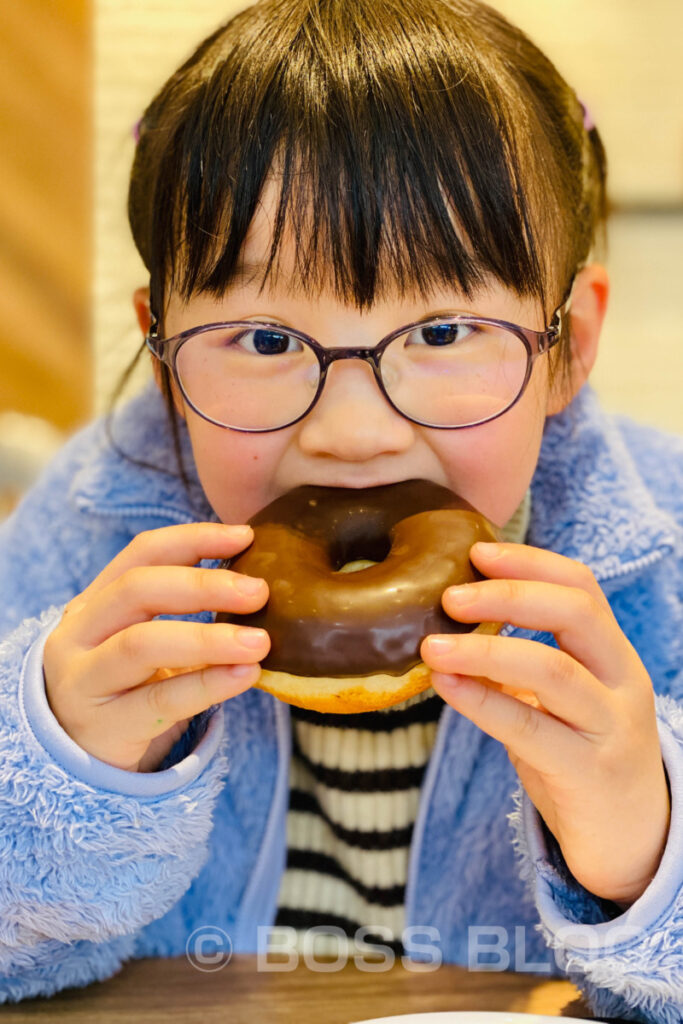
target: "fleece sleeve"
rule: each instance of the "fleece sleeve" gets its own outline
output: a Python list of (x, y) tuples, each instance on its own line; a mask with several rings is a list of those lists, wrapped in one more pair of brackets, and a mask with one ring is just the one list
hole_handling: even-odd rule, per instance
[(133, 952), (136, 933), (149, 922), (164, 915), (184, 894), (206, 861), (214, 805), (225, 779), (227, 764), (222, 748), (223, 711), (213, 714), (196, 749), (170, 768), (149, 774), (129, 773), (98, 761), (75, 744), (52, 716), (42, 682), (42, 645), (62, 610), (53, 607), (38, 617), (26, 620), (0, 643), (0, 1002), (41, 995), (111, 976)]
[(540, 816), (521, 786), (515, 796), (517, 808), (509, 817), (515, 833), (514, 845), (520, 858), (520, 873), (531, 888), (540, 917), (540, 928), (559, 965), (584, 993), (595, 1016), (621, 1017), (661, 1024), (679, 1024), (683, 1007), (683, 707), (669, 696), (656, 697), (658, 725), (663, 758), (670, 786), (672, 808), (669, 838), (657, 873), (642, 896), (623, 912), (614, 904), (596, 898), (576, 882), (549, 841)]

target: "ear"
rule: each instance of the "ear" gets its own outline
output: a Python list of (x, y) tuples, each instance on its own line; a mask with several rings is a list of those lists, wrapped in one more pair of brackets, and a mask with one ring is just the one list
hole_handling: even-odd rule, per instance
[[(136, 289), (133, 294), (133, 304), (139, 325), (144, 336), (146, 337), (149, 331), (151, 323), (150, 298), (150, 289), (148, 286)], [(161, 388), (161, 368), (158, 360), (153, 355), (151, 358), (152, 369), (155, 381), (158, 387)]]
[[(137, 319), (145, 338), (149, 331), (151, 323), (150, 300), (150, 287), (140, 287), (133, 292), (133, 303)], [(152, 369), (156, 385), (162, 391), (161, 364), (156, 357), (150, 354)], [(176, 410), (181, 417), (185, 418), (185, 411), (182, 396), (178, 394), (175, 383), (172, 379), (171, 386)]]
[(149, 331), (151, 322), (150, 301), (150, 287), (140, 287), (133, 292), (133, 303), (137, 319), (143, 334), (146, 337)]
[(571, 357), (571, 376), (568, 382), (563, 381), (558, 370), (557, 378), (548, 398), (547, 415), (554, 415), (566, 407), (587, 380), (597, 358), (600, 334), (607, 308), (609, 293), (609, 278), (606, 270), (601, 264), (591, 263), (578, 273), (574, 282), (569, 313)]

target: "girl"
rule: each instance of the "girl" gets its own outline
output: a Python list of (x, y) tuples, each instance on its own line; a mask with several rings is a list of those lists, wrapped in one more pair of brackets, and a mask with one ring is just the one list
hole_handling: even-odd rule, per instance
[[(221, 929), (236, 951), (255, 951), (273, 936), (307, 942), (308, 927), (418, 959), (567, 974), (585, 991), (593, 1012), (672, 1022), (683, 1004), (682, 786), (680, 442), (602, 412), (588, 384), (607, 300), (607, 274), (592, 256), (605, 211), (603, 150), (574, 93), (530, 41), (489, 8), (469, 0), (262, 0), (209, 37), (165, 85), (142, 117), (129, 194), (130, 223), (151, 279), (134, 297), (151, 356), (156, 384), (113, 416), (76, 436), (2, 530), (2, 862), (0, 957), (3, 999), (19, 999), (110, 976), (129, 958), (181, 954), (198, 927)], [(268, 600), (266, 584), (216, 567), (252, 539), (246, 520), (269, 501), (301, 483), (365, 488), (417, 476), (450, 486), (503, 529), (506, 542), (470, 551), (485, 580), (442, 596), (453, 619), (506, 621), (501, 636), (429, 636), (421, 646), (434, 688), (387, 712), (352, 717), (301, 713), (253, 687), (270, 642), (265, 632), (211, 622), (212, 611), (253, 612)], [(316, 360), (312, 346), (373, 348), (390, 335), (399, 375), (383, 374), (386, 398), (362, 356), (334, 364), (315, 402)], [(417, 369), (416, 349), (441, 360), (447, 386), (438, 405)]]

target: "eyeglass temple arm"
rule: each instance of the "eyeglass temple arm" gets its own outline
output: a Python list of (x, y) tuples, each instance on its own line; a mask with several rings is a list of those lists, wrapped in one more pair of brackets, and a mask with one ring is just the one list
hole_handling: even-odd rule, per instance
[(571, 307), (572, 295), (573, 287), (577, 276), (585, 264), (581, 264), (572, 276), (569, 283), (562, 300), (556, 310), (549, 326), (555, 338), (558, 338), (562, 330), (563, 322)]
[(159, 319), (152, 305), (150, 303), (150, 322), (147, 334), (148, 339), (153, 340), (158, 339), (158, 333)]

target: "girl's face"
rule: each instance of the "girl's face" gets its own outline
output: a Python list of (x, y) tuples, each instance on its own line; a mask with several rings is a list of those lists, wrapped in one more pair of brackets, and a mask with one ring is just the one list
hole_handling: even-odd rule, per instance
[[(267, 433), (244, 433), (212, 425), (177, 398), (178, 406), (187, 423), (199, 476), (209, 502), (223, 523), (243, 523), (272, 500), (296, 486), (307, 484), (360, 488), (421, 477), (449, 487), (499, 526), (511, 517), (529, 486), (537, 461), (546, 416), (560, 410), (571, 396), (562, 401), (549, 397), (547, 355), (536, 360), (530, 382), (520, 401), (499, 418), (474, 427), (452, 430), (423, 427), (406, 420), (390, 406), (378, 388), (371, 367), (357, 359), (331, 364), (322, 395), (307, 416), (290, 427)], [(390, 331), (438, 312), (469, 312), (541, 330), (546, 326), (536, 302), (522, 299), (495, 281), (469, 302), (455, 289), (436, 290), (428, 300), (395, 296), (380, 299), (366, 313), (341, 303), (328, 291), (315, 298), (287, 290), (287, 265), (293, 251), (283, 249), (278, 277), (259, 293), (260, 274), (236, 284), (219, 299), (199, 294), (186, 303), (171, 294), (164, 323), (167, 337), (205, 323), (252, 318), (272, 319), (307, 333), (325, 346), (374, 346)], [(244, 264), (264, 264), (270, 241), (269, 218), (263, 206), (255, 217), (244, 251)]]

